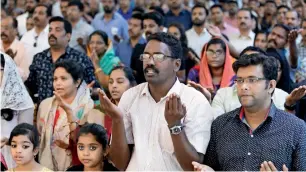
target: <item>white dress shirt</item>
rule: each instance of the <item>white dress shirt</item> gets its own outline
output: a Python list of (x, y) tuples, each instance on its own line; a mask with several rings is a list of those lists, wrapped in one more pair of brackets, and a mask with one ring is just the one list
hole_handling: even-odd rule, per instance
[(52, 6), (52, 16), (58, 16), (63, 17), (60, 7), (60, 0), (57, 0)]
[[(35, 30), (35, 27), (31, 30), (25, 33), (21, 39), (21, 43), (22, 41), (25, 45), (25, 46), (29, 53), (32, 58), (38, 53), (42, 52), (42, 51), (47, 49), (50, 47), (48, 41), (49, 25), (47, 25), (43, 31), (38, 35), (37, 34)], [(36, 47), (34, 45), (35, 43)]]
[(202, 57), (201, 53), (203, 48), (206, 43), (210, 41), (212, 37), (205, 27), (200, 35), (195, 32), (194, 28), (192, 28), (187, 31), (186, 30), (186, 34), (188, 41), (188, 47), (193, 49), (200, 59)]
[(185, 127), (184, 130), (189, 141), (196, 151), (205, 155), (210, 137), (210, 130), (213, 117), (213, 111), (209, 103), (201, 93), (192, 88), (180, 83), (177, 78), (177, 80), (166, 96), (162, 98), (159, 102), (155, 102), (150, 93), (148, 87), (148, 83), (144, 83), (130, 89), (124, 93), (119, 104), (119, 108), (124, 112), (124, 118), (125, 130), (128, 144), (134, 144), (135, 146), (128, 166), (126, 171), (182, 171), (182, 169), (176, 158), (171, 136), (164, 114), (166, 99), (170, 94), (175, 93), (180, 96), (182, 103), (186, 105), (187, 111), (186, 117), (181, 121)]
[[(31, 65), (33, 58), (34, 57), (30, 56), (23, 43), (21, 42), (17, 39), (15, 39), (11, 44), (9, 48), (10, 49), (14, 52), (12, 53), (16, 53), (16, 55), (13, 60), (14, 60), (18, 69), (18, 71), (23, 81), (24, 81), (28, 78), (29, 74), (29, 66)], [(2, 40), (0, 40), (0, 47), (1, 51), (5, 52), (5, 51), (3, 47)]]
[(16, 19), (18, 23), (18, 32), (20, 36), (24, 35), (27, 31), (26, 26), (26, 22), (27, 18), (29, 15), (29, 13), (27, 12), (25, 13), (20, 15), (16, 17)]
[[(241, 106), (237, 93), (237, 88), (235, 84), (234, 86), (230, 87), (220, 88), (217, 92), (214, 98), (212, 103), (212, 107), (215, 113), (214, 114), (216, 115), (215, 118), (223, 114), (231, 111), (237, 108), (241, 107)], [(272, 99), (275, 105), (278, 109), (285, 110), (284, 105), (286, 98), (288, 95), (288, 93), (280, 89), (276, 88), (275, 87), (274, 95), (273, 93)]]
[(234, 33), (231, 35), (229, 37), (230, 42), (235, 48), (238, 52), (239, 53), (241, 53), (245, 48), (249, 46), (253, 46), (254, 45), (255, 33), (251, 31), (250, 31), (248, 36), (243, 36), (239, 33), (234, 34)]

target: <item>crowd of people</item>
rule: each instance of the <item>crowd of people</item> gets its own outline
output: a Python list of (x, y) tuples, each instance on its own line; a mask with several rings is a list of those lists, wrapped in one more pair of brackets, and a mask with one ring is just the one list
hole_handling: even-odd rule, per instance
[(1, 39), (0, 43), (1, 59), (0, 95), (1, 103), (1, 171), (167, 171), (306, 171), (306, 4), (303, 0), (43, 0), (3, 0), (1, 6)]

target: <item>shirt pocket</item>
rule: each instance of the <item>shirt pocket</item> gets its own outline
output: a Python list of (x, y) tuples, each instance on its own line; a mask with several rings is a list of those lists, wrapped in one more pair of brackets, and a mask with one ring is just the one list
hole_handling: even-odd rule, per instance
[(174, 148), (171, 136), (170, 131), (168, 127), (167, 122), (166, 123), (165, 119), (160, 119), (159, 122), (160, 122), (159, 129), (159, 134), (158, 132), (159, 138), (159, 142), (162, 152), (166, 152), (170, 154), (173, 154), (174, 152)]
[(266, 161), (270, 161), (274, 163), (275, 166), (278, 170), (282, 170), (283, 163), (284, 164), (288, 165), (287, 166), (291, 164), (291, 162), (289, 163), (287, 162), (291, 161), (292, 151), (291, 146), (283, 140), (280, 139), (279, 141), (274, 140), (273, 142), (265, 142), (262, 147), (262, 153), (261, 159), (262, 157), (262, 162)]

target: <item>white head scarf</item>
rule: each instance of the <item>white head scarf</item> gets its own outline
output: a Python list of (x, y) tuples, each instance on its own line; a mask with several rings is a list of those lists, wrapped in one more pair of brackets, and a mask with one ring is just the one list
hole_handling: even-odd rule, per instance
[(34, 105), (32, 100), (18, 72), (15, 62), (8, 55), (1, 52), (1, 56), (4, 56), (5, 62), (5, 63), (2, 80), (0, 89), (0, 93), (1, 109), (9, 108), (10, 109), (18, 111), (21, 110), (25, 110), (30, 108), (34, 108)]

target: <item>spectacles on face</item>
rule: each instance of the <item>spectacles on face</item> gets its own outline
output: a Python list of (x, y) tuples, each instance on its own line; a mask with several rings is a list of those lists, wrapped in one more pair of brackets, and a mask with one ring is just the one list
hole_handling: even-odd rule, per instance
[(219, 50), (218, 50), (215, 52), (211, 50), (207, 50), (206, 55), (209, 56), (215, 56), (213, 55), (219, 56), (223, 55), (223, 51)]
[(151, 58), (153, 58), (153, 61), (157, 62), (161, 62), (165, 60), (167, 57), (170, 58), (172, 57), (170, 56), (168, 56), (161, 53), (157, 53), (152, 55), (148, 54), (144, 53), (146, 54), (141, 54), (140, 56), (140, 60), (146, 62), (150, 61)]
[(38, 36), (35, 36), (34, 40), (35, 38), (35, 41), (33, 45), (33, 47), (37, 47), (37, 42)]
[(242, 85), (243, 83), (254, 84), (262, 80), (268, 80), (265, 78), (251, 77), (249, 78), (237, 78), (235, 79), (235, 83), (238, 85)]

